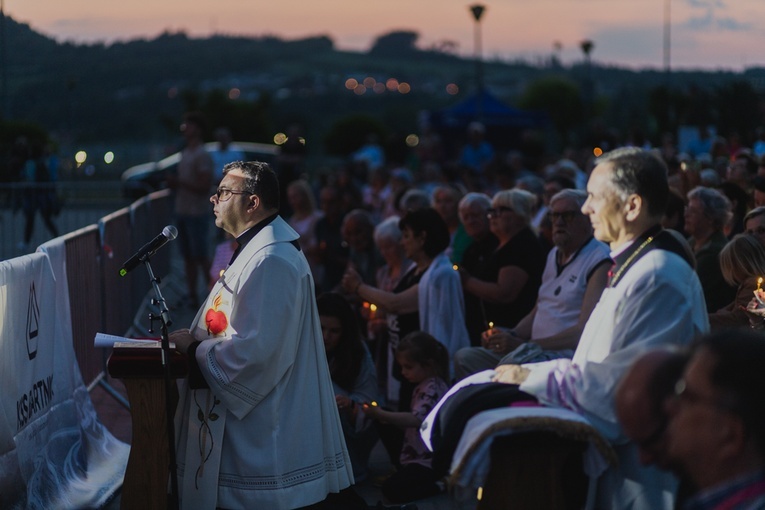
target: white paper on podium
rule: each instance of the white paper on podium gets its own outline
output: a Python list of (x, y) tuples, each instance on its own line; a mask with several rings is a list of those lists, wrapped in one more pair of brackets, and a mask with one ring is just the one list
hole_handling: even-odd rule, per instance
[[(149, 348), (153, 347), (160, 348), (161, 346), (159, 339), (140, 339), (130, 338), (102, 333), (97, 333), (94, 342), (94, 347), (99, 348), (105, 348), (116, 347), (123, 348), (138, 347)], [(175, 348), (174, 343), (170, 343), (170, 348)]]

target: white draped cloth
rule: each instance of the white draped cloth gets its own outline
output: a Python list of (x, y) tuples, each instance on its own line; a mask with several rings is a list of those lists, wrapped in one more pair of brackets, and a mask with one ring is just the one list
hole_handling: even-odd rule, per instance
[(182, 509), (247, 508), (289, 509), (313, 504), (353, 483), (351, 466), (343, 436), (326, 359), (310, 270), (303, 254), (290, 243), (299, 237), (281, 218), (277, 218), (252, 238), (216, 284), (191, 326), (192, 335), (201, 342), (195, 352), (196, 361), (210, 389), (193, 390), (182, 380), (176, 424)]
[(428, 333), (446, 346), (451, 359), (458, 349), (469, 346), (469, 339), (464, 316), (464, 301), (460, 277), (458, 271), (453, 270), (453, 264), (443, 252), (436, 256), (420, 280), (418, 288), (418, 298), (420, 325), (421, 330)]

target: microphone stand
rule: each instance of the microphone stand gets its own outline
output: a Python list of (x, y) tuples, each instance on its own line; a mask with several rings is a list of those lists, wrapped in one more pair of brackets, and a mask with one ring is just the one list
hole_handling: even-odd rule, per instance
[(150, 332), (155, 321), (159, 320), (161, 324), (161, 360), (163, 369), (165, 393), (166, 415), (166, 430), (168, 441), (170, 482), (171, 492), (169, 496), (168, 508), (175, 510), (179, 509), (179, 494), (177, 474), (177, 458), (175, 441), (174, 418), (175, 411), (172, 401), (172, 385), (174, 380), (171, 375), (171, 353), (170, 349), (168, 327), (172, 325), (167, 305), (159, 287), (160, 279), (155, 276), (150, 264), (149, 255), (141, 259), (148, 272), (155, 296), (152, 300), (152, 304), (157, 305), (160, 311), (158, 315), (150, 313)]

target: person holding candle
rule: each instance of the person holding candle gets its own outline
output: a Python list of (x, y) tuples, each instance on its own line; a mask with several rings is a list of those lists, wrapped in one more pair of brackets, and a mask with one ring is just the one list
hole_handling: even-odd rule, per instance
[(617, 384), (634, 360), (649, 349), (664, 346), (683, 346), (710, 329), (701, 285), (684, 246), (672, 235), (662, 230), (660, 224), (669, 192), (666, 164), (652, 152), (636, 148), (620, 148), (605, 154), (597, 160), (587, 185), (588, 198), (581, 211), (589, 216), (596, 238), (609, 244), (616, 264), (610, 272), (609, 283), (586, 324), (573, 358), (518, 365), (499, 365), (493, 378), (495, 382), (517, 385), (521, 396), (533, 396), (546, 407), (570, 409), (586, 418), (611, 444), (620, 462), (601, 475), (597, 482), (596, 507), (613, 509), (642, 508), (660, 509), (673, 507), (677, 481), (672, 475), (639, 464), (637, 445), (627, 439), (617, 420), (614, 407), (614, 397)]
[(492, 200), (492, 207), (487, 210), (490, 231), (498, 238), (498, 245), (490, 255), (480, 271), (473, 275), (464, 270), (460, 272), (463, 287), (466, 292), (478, 298), (485, 314), (485, 326), (489, 319), (499, 326), (513, 327), (534, 308), (544, 266), (544, 254), (539, 240), (530, 227), (530, 223), (537, 199), (533, 194), (520, 189), (502, 190), (495, 194)]
[[(377, 224), (374, 231), (374, 242), (385, 263), (376, 273), (376, 284), (377, 288), (387, 292), (392, 292), (410, 267), (412, 263), (406, 256), (401, 243), (402, 234), (399, 227), (400, 217), (392, 216)], [(368, 313), (366, 308), (362, 309), (362, 315), (366, 315), (368, 336), (373, 342), (374, 359), (376, 363), (378, 376), (382, 378), (380, 382), (382, 388), (387, 388), (388, 398), (394, 401), (398, 399), (399, 382), (390, 375), (394, 361), (390, 355), (388, 345), (389, 341), (387, 317), (386, 311), (378, 307), (376, 303), (369, 303), (370, 307)], [(373, 314), (372, 305), (376, 306)]]
[(344, 297), (336, 293), (325, 293), (317, 297), (317, 306), (328, 364), (336, 401), (356, 483), (365, 479), (367, 475), (367, 464), (371, 450), (378, 438), (376, 430), (361, 411), (360, 406), (366, 402), (381, 400), (374, 363), (366, 346), (362, 340), (356, 315)]
[(746, 327), (750, 325), (749, 318), (745, 310), (753, 295), (753, 291), (762, 289), (762, 277), (765, 273), (765, 249), (756, 237), (746, 234), (738, 234), (720, 252), (720, 264), (723, 276), (729, 284), (737, 287), (736, 297), (731, 303), (709, 315), (710, 327), (712, 331), (736, 327)]
[[(508, 385), (508, 394), (493, 407), (509, 405), (514, 402), (533, 400), (550, 410), (567, 409), (587, 420), (611, 445), (619, 461), (599, 476), (593, 495), (596, 508), (623, 509), (668, 509), (674, 507), (677, 480), (670, 474), (640, 464), (638, 446), (626, 436), (616, 417), (614, 399), (618, 383), (638, 356), (656, 347), (685, 346), (710, 329), (701, 286), (690, 256), (683, 242), (660, 227), (669, 191), (667, 166), (651, 151), (630, 147), (613, 150), (598, 158), (587, 185), (588, 198), (580, 210), (589, 217), (595, 238), (610, 245), (614, 265), (609, 273), (609, 282), (587, 321), (572, 359), (558, 359), (535, 363), (499, 365), (493, 372), (473, 376)], [(451, 415), (444, 416), (432, 412), (423, 424), (423, 431), (430, 431), (431, 444), (447, 444), (445, 439), (462, 435), (459, 424), (467, 413), (451, 405)], [(467, 379), (451, 398), (459, 398), (461, 392), (474, 393)], [(448, 400), (440, 409), (450, 409)]]
[(534, 308), (513, 329), (497, 328), (492, 320), (482, 336), (482, 346), (462, 349), (454, 356), (455, 374), (458, 380), (480, 371), (496, 367), (498, 363), (525, 362), (572, 355), (585, 324), (606, 285), (610, 259), (607, 246), (593, 238), (591, 226), (586, 216), (580, 210), (587, 197), (585, 191), (566, 189), (551, 197), (549, 209), (552, 237), (555, 246), (548, 255), (537, 302)]
[[(466, 232), (474, 240), (464, 252), (461, 265), (455, 265), (454, 269), (462, 268), (466, 273), (475, 276), (483, 273), (487, 264), (498, 245), (497, 237), (491, 232), (487, 212), (491, 207), (491, 199), (487, 194), (472, 192), (464, 196), (459, 203), (459, 215)], [(469, 292), (464, 292), (466, 325), (472, 346), (480, 346), (481, 333), (486, 330), (488, 320), (484, 306), (480, 298)]]
[(383, 483), (382, 491), (386, 499), (394, 503), (402, 503), (435, 495), (443, 490), (438, 484), (439, 478), (431, 468), (431, 454), (421, 439), (418, 430), (422, 421), (448, 389), (446, 380), (449, 376), (449, 356), (443, 344), (427, 333), (415, 332), (404, 337), (398, 345), (395, 356), (402, 368), (402, 376), (413, 385), (410, 408), (404, 411), (394, 412), (372, 404), (363, 406), (362, 411), (385, 426), (395, 427), (403, 435), (397, 464), (398, 470)]
[[(449, 232), (446, 223), (431, 207), (408, 212), (399, 223), (402, 234), (401, 242), (405, 255), (414, 263), (391, 293), (363, 283), (359, 273), (352, 268), (348, 268), (342, 280), (343, 287), (348, 292), (357, 294), (361, 299), (375, 304), (386, 311), (389, 331), (389, 357), (393, 358), (399, 339), (411, 332), (419, 330), (429, 333), (445, 345), (451, 356), (460, 348), (468, 345), (469, 341), (464, 319), (464, 307), (459, 276), (444, 253), (450, 242)], [(403, 380), (396, 397), (388, 393), (390, 400), (399, 400), (399, 409), (408, 409), (411, 387)], [(391, 368), (393, 375), (399, 373), (400, 369), (395, 363)]]

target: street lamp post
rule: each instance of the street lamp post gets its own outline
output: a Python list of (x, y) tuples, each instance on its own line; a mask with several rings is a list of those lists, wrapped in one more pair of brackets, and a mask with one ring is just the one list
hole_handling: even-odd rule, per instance
[(664, 0), (664, 43), (663, 47), (664, 53), (664, 69), (669, 82), (671, 59), (671, 0)]
[(480, 20), (485, 10), (485, 6), (478, 4), (474, 4), (470, 6), (470, 10), (475, 21), (474, 35), (475, 41), (476, 80), (477, 94), (477, 107), (476, 114), (479, 121), (483, 120), (483, 91), (484, 87), (483, 80), (482, 54), (481, 45), (481, 33)]
[(0, 119), (7, 120), (8, 115), (7, 98), (7, 91), (8, 87), (7, 82), (7, 68), (6, 57), (7, 53), (6, 42), (6, 24), (4, 6), (4, 0), (0, 0), (0, 78), (1, 82), (0, 95)]
[(589, 118), (592, 112), (592, 107), (594, 92), (594, 86), (592, 78), (592, 67), (591, 54), (594, 48), (594, 42), (588, 39), (580, 42), (580, 47), (585, 56), (585, 60), (586, 72), (584, 84), (584, 97), (585, 119), (589, 120)]
[(483, 72), (482, 65), (481, 28), (480, 21), (486, 7), (478, 3), (470, 6), (470, 10), (475, 21), (474, 34), (474, 38), (476, 69), (476, 83), (479, 93), (483, 90)]

